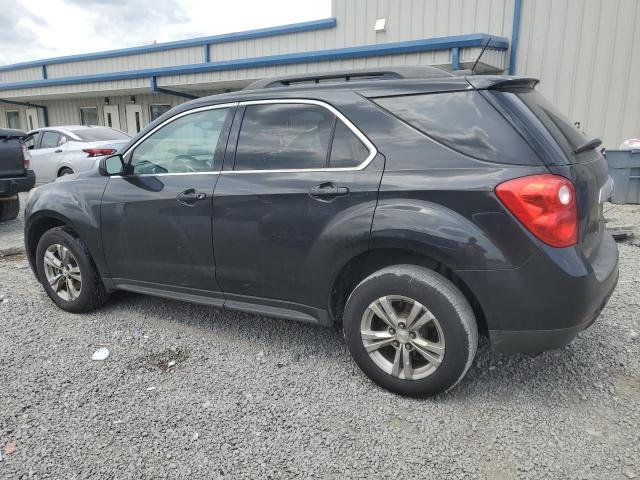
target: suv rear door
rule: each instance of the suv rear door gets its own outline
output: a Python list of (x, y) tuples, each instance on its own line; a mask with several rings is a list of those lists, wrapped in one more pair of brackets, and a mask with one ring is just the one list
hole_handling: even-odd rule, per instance
[(537, 91), (531, 88), (508, 88), (493, 89), (484, 93), (497, 102), (497, 106), (507, 109), (526, 129), (531, 135), (530, 140), (536, 143), (537, 150), (550, 170), (554, 173), (571, 179), (575, 186), (578, 214), (579, 229), (578, 234), (578, 246), (587, 258), (591, 258), (600, 246), (605, 228), (603, 213), (603, 202), (607, 200), (613, 185), (609, 178), (607, 165), (605, 159), (597, 149), (599, 141), (589, 138), (575, 128), (573, 124)]
[(227, 304), (242, 309), (242, 303), (269, 303), (260, 299), (278, 300), (326, 309), (329, 294), (326, 290), (331, 281), (332, 267), (346, 261), (356, 248), (367, 244), (384, 162), (371, 142), (346, 118), (330, 105), (317, 101), (288, 99), (243, 102), (236, 115), (222, 172), (214, 193), (213, 232), (217, 279), (227, 298)]

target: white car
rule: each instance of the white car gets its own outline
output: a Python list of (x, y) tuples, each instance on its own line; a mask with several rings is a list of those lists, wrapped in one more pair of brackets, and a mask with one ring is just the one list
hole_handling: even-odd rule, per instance
[(622, 150), (640, 150), (640, 138), (634, 138), (632, 139), (625, 140), (620, 146), (619, 149)]
[(37, 184), (50, 182), (63, 175), (81, 172), (94, 167), (98, 157), (115, 153), (117, 149), (127, 143), (131, 137), (124, 132), (109, 127), (95, 126), (61, 126), (40, 128), (29, 132), (24, 140), (31, 157), (31, 169), (35, 172)]

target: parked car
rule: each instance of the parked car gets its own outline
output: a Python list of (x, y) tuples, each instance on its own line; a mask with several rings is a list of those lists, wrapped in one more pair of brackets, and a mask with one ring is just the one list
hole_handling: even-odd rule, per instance
[(640, 150), (640, 139), (636, 138), (631, 138), (633, 139), (628, 139), (626, 140), (620, 145), (619, 150)]
[(122, 131), (110, 127), (92, 126), (62, 126), (40, 128), (29, 132), (24, 141), (30, 151), (32, 159), (32, 168), (35, 172), (38, 184), (50, 182), (61, 176), (85, 171), (94, 167), (98, 157), (115, 153), (117, 149), (127, 143), (131, 137)]
[(450, 389), (464, 376), (476, 353), (479, 332), (488, 336), (494, 351), (536, 353), (565, 345), (596, 319), (614, 289), (618, 276), (618, 247), (603, 226), (602, 206), (611, 189), (606, 163), (597, 148), (599, 141), (586, 138), (534, 89), (537, 80), (497, 76), (454, 76), (435, 67), (262, 80), (243, 91), (192, 100), (163, 115), (114, 155), (102, 158), (98, 170), (63, 179), (34, 191), (26, 208), (25, 238), (30, 264), (50, 298), (62, 309), (81, 313), (103, 305), (111, 291), (119, 289), (329, 326), (341, 322), (349, 350), (359, 367), (374, 381), (392, 391), (410, 395), (435, 395)]
[(0, 221), (5, 221), (15, 219), (19, 213), (20, 205), (18, 193), (30, 190), (35, 182), (34, 172), (29, 168), (30, 160), (29, 153), (21, 139), (25, 135), (24, 131), (12, 129), (0, 129)]

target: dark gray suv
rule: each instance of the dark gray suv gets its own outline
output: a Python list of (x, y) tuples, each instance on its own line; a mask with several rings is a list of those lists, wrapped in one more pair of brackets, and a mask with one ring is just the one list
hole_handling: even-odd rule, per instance
[(238, 92), (198, 99), (177, 107), (153, 122), (116, 155), (101, 160), (93, 172), (64, 177), (31, 193), (26, 209), (25, 238), (30, 264), (51, 299), (63, 309), (80, 313), (102, 305), (111, 291), (119, 289), (330, 326), (341, 323), (349, 350), (360, 367), (372, 380), (395, 392), (410, 395), (434, 395), (448, 390), (464, 376), (476, 353), (479, 332), (488, 336), (494, 351), (537, 353), (564, 345), (596, 319), (617, 283), (618, 248), (603, 227), (602, 206), (612, 187), (597, 139), (587, 139), (535, 91), (536, 80), (496, 76), (456, 76), (439, 69), (426, 67), (264, 80)]

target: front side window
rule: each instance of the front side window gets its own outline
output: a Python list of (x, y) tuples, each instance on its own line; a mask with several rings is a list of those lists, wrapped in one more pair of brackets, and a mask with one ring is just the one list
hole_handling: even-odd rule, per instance
[(48, 148), (54, 148), (58, 146), (59, 142), (60, 134), (56, 132), (48, 131), (44, 131), (42, 137), (40, 147), (41, 149)]
[(131, 159), (131, 165), (134, 174), (183, 173), (191, 173), (212, 171), (217, 144), (224, 128), (229, 109), (224, 108), (192, 113), (181, 117), (165, 125), (143, 141), (133, 152)]
[(20, 116), (20, 112), (18, 111), (7, 111), (6, 116), (8, 128), (13, 129), (22, 129), (22, 126)]
[(318, 105), (300, 104), (265, 104), (247, 106), (244, 114), (236, 151), (234, 170), (318, 169), (326, 167), (328, 150), (335, 117), (330, 111)]
[(97, 107), (81, 107), (80, 110), (81, 125), (90, 126), (94, 125), (98, 125), (98, 114)]
[(157, 105), (150, 105), (150, 120), (153, 121), (161, 116), (165, 113), (169, 111), (172, 107), (171, 105), (159, 104), (155, 104)]

